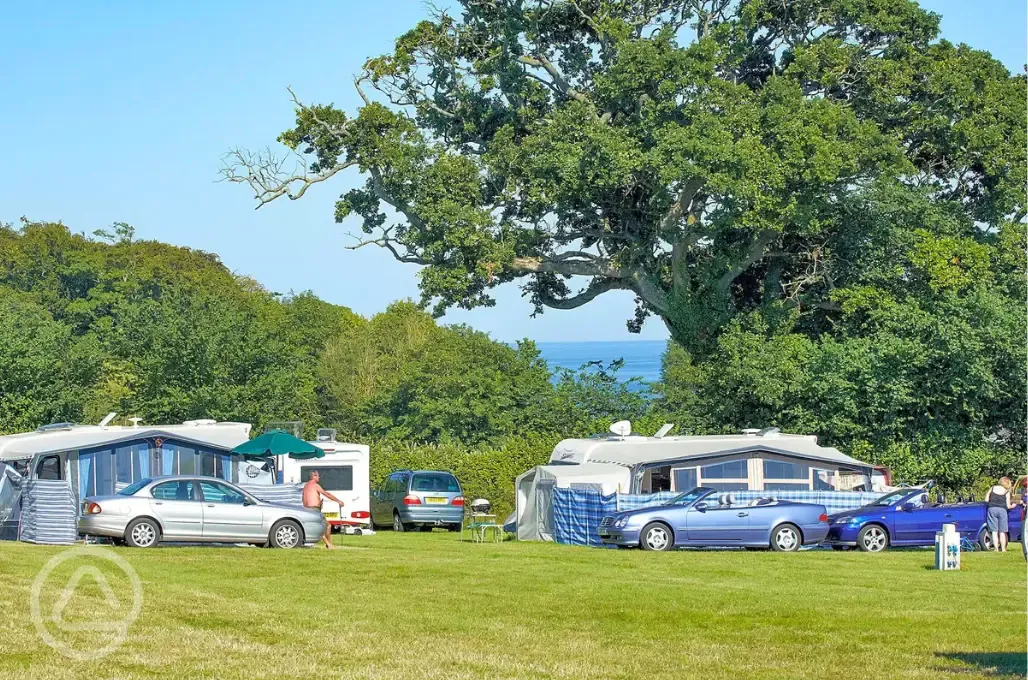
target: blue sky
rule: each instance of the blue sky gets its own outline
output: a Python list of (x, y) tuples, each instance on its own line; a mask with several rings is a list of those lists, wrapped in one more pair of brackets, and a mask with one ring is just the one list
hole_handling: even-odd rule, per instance
[[(121, 220), (135, 225), (137, 235), (217, 253), (231, 270), (254, 277), (278, 293), (311, 289), (321, 297), (367, 315), (381, 310), (392, 300), (417, 296), (415, 268), (397, 263), (380, 249), (345, 250), (347, 226), (332, 222), (334, 198), (359, 180), (354, 176), (312, 189), (302, 201), (275, 203), (254, 212), (250, 193), (240, 186), (216, 183), (221, 154), (232, 146), (264, 147), (291, 124), (292, 110), (285, 88), (290, 85), (304, 101), (332, 102), (351, 111), (357, 108), (351, 80), (366, 58), (389, 51), (393, 40), (426, 14), (423, 3), (413, 0), (311, 0), (296, 4), (249, 1), (150, 3), (119, 1), (87, 3), (68, 0), (48, 3), (8, 3), (0, 29), (0, 125), (5, 159), (0, 166), (0, 221), (13, 222), (23, 215), (36, 220), (60, 220), (76, 231), (88, 232)], [(514, 285), (498, 291), (496, 308), (450, 312), (446, 321), (468, 323), (504, 341), (527, 337), (542, 341), (665, 339), (664, 325), (651, 319), (641, 336), (629, 335), (624, 326), (633, 309), (631, 294), (608, 294), (581, 309), (530, 318), (531, 308)], [(1026, 9), (1024, 0), (929, 0), (921, 5), (943, 15), (943, 37), (990, 51), (1015, 72), (1026, 62)]]

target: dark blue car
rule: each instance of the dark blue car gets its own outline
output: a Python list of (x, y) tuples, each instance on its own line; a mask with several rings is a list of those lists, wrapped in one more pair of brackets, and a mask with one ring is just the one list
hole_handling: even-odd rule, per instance
[(676, 497), (664, 504), (620, 513), (602, 519), (598, 532), (604, 543), (626, 548), (640, 547), (646, 550), (669, 550), (679, 547), (727, 547), (770, 548), (776, 551), (792, 552), (804, 545), (816, 544), (825, 538), (829, 527), (825, 506), (763, 498), (738, 504), (731, 493), (718, 494), (716, 490), (708, 487), (697, 487)]
[[(869, 505), (831, 515), (828, 536), (824, 544), (839, 550), (852, 546), (867, 552), (880, 552), (891, 546), (933, 546), (936, 532), (942, 531), (942, 524), (953, 523), (961, 535), (979, 543), (984, 549), (991, 549), (991, 537), (986, 528), (986, 506), (984, 502), (958, 504), (938, 504), (930, 502), (925, 489), (919, 487), (901, 489), (888, 493)], [(1021, 510), (1015, 507), (1009, 514), (1009, 537), (1012, 542), (1020, 540), (1022, 529)]]

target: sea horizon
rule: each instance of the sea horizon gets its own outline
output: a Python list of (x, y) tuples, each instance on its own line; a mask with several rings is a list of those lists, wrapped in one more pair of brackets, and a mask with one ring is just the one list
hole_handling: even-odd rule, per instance
[(600, 361), (606, 366), (611, 362), (620, 359), (625, 362), (618, 372), (619, 379), (626, 381), (632, 378), (638, 378), (649, 384), (660, 380), (661, 360), (667, 344), (667, 340), (613, 340), (611, 341), (551, 341), (535, 343), (551, 370), (566, 369), (576, 370), (589, 362)]

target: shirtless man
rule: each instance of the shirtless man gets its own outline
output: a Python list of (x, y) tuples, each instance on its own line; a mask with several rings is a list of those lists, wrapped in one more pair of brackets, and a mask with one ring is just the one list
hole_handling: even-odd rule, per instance
[[(310, 473), (309, 481), (305, 483), (303, 490), (303, 505), (308, 508), (316, 509), (320, 510), (322, 506), (322, 496), (339, 504), (340, 508), (343, 506), (343, 502), (323, 489), (319, 484), (320, 476), (319, 471), (315, 470)], [(331, 525), (326, 523), (326, 529), (323, 540), (327, 549), (334, 549), (335, 547), (331, 542)]]

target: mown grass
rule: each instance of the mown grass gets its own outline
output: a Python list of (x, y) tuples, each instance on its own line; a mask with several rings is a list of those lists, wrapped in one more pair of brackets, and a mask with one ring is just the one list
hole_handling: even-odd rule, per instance
[[(532, 543), (462, 544), (450, 533), (345, 537), (346, 550), (279, 551), (241, 548), (173, 547), (150, 550), (113, 549), (136, 570), (144, 586), (144, 606), (123, 647), (103, 659), (77, 662), (62, 657), (43, 643), (30, 620), (30, 589), (37, 572), (62, 549), (0, 542), (0, 679), (103, 678), (637, 678), (679, 680), (686, 678), (1017, 678), (1026, 674), (1026, 566), (1020, 554), (965, 554), (962, 572), (933, 572), (931, 551), (892, 551), (877, 555), (818, 551), (793, 554), (688, 551), (665, 554), (601, 550)], [(86, 620), (110, 606), (86, 577), (64, 613), (64, 621)], [(44, 614), (55, 602), (75, 566), (70, 561), (53, 572), (41, 597)], [(126, 581), (107, 565), (95, 563), (127, 602)], [(77, 645), (97, 644), (106, 633), (71, 633)]]

